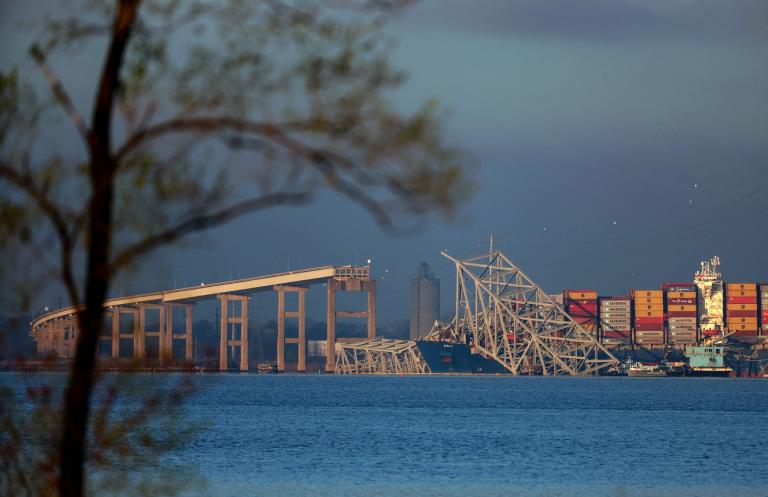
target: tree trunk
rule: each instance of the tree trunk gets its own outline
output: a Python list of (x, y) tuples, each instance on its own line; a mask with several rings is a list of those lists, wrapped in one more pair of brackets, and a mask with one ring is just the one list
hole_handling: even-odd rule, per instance
[(88, 253), (85, 288), (85, 309), (79, 314), (80, 336), (64, 399), (63, 426), (60, 450), (60, 469), (59, 492), (62, 497), (80, 497), (84, 495), (86, 447), (90, 398), (93, 391), (96, 354), (104, 316), (103, 304), (108, 291), (110, 276), (109, 272), (112, 224), (113, 195), (115, 168), (111, 148), (111, 123), (115, 92), (119, 85), (119, 76), (126, 48), (141, 0), (121, 0), (116, 9), (111, 41), (99, 83), (88, 141), (90, 159), (89, 170), (92, 194), (89, 204), (88, 239)]

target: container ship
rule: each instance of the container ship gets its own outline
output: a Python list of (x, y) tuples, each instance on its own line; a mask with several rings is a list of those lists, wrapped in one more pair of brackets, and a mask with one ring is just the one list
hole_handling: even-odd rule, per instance
[[(559, 295), (565, 310), (581, 325), (627, 364), (636, 364), (635, 373), (642, 376), (647, 372), (645, 366), (674, 364), (667, 370), (677, 376), (684, 370), (686, 375), (706, 375), (721, 376), (727, 374), (743, 376), (755, 376), (768, 369), (768, 283), (742, 282), (724, 282), (720, 270), (720, 258), (716, 256), (702, 262), (691, 282), (663, 282), (659, 288), (631, 289), (627, 295), (602, 296), (595, 290), (565, 290)], [(706, 372), (703, 365), (712, 359), (713, 354), (725, 357), (724, 369)], [(695, 366), (690, 366), (688, 353), (696, 355)], [(709, 349), (716, 345), (722, 346), (718, 353)], [(680, 356), (669, 356), (676, 351)]]
[(650, 350), (653, 356), (663, 357), (667, 349), (683, 350), (687, 347), (718, 342), (727, 338), (752, 345), (759, 344), (768, 350), (768, 283), (725, 283), (719, 270), (720, 258), (716, 256), (700, 263), (692, 282), (673, 282), (661, 283), (660, 288), (636, 289), (629, 290), (628, 295), (602, 296), (594, 289), (564, 290), (560, 298), (567, 313), (608, 348)]

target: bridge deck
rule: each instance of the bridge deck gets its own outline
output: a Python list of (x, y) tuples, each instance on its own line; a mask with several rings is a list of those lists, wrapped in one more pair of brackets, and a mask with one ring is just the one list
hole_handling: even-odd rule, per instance
[[(348, 267), (324, 266), (320, 267), (235, 280), (170, 290), (107, 299), (104, 303), (104, 307), (127, 305), (152, 302), (187, 302), (212, 298), (219, 294), (230, 293), (248, 293), (278, 285), (305, 284), (334, 277), (340, 274), (344, 275), (359, 268)], [(44, 314), (33, 321), (32, 326), (33, 330), (52, 320), (72, 315), (84, 306), (80, 305), (67, 307)]]

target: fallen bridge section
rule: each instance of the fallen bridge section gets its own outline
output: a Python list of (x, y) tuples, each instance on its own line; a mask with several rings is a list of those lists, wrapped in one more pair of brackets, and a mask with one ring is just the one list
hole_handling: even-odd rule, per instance
[(418, 348), (416, 342), (381, 338), (337, 345), (335, 372), (341, 374), (406, 374), (411, 375), (431, 373), (430, 368)]

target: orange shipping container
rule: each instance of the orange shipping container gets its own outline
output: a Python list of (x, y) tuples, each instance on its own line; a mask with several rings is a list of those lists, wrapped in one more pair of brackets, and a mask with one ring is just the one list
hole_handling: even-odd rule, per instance
[(756, 331), (757, 327), (756, 323), (752, 323), (754, 324), (729, 324), (728, 326), (729, 330), (741, 330)]
[(757, 317), (733, 317), (728, 319), (729, 326), (731, 324), (757, 324)]
[(659, 317), (663, 318), (664, 313), (660, 310), (658, 311), (638, 311), (635, 313), (637, 318), (638, 317)]
[(751, 290), (742, 290), (740, 291), (728, 291), (727, 294), (728, 297), (757, 297), (757, 291)]
[(667, 307), (669, 311), (676, 311), (685, 312), (696, 311), (697, 308), (696, 305), (671, 305)]
[(733, 291), (742, 290), (750, 290), (754, 291), (758, 288), (756, 283), (727, 283), (727, 290), (735, 290)]
[(662, 298), (663, 294), (662, 290), (634, 290), (634, 298), (644, 298), (648, 297), (655, 298)]
[(640, 297), (642, 298), (637, 298), (634, 300), (635, 304), (642, 303), (662, 303), (663, 299), (660, 297)]
[(756, 311), (757, 309), (757, 304), (727, 304), (727, 306), (726, 307), (728, 311), (735, 310), (739, 310)]
[(586, 291), (570, 290), (566, 292), (566, 293), (569, 298), (579, 300), (597, 300), (597, 291)]
[(635, 310), (641, 310), (639, 311), (650, 310), (663, 310), (664, 306), (660, 303), (648, 304), (641, 303), (643, 304), (636, 304), (635, 306)]
[(667, 297), (670, 298), (695, 298), (697, 297), (697, 293), (695, 292), (667, 292)]

